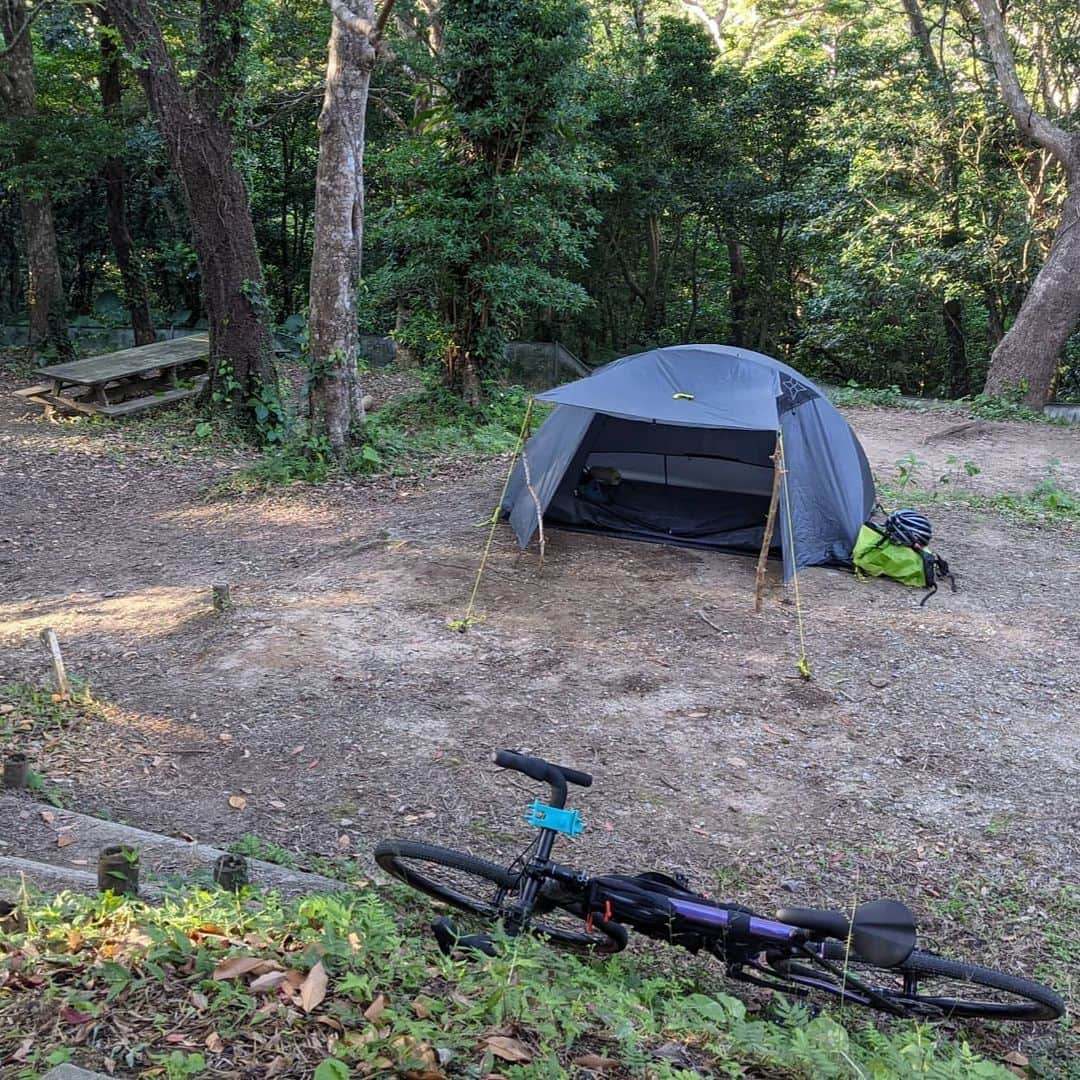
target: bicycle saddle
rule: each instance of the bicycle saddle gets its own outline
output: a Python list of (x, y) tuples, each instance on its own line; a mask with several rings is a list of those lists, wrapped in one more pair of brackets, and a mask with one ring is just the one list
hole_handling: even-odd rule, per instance
[(872, 964), (885, 967), (897, 966), (906, 960), (915, 946), (916, 933), (913, 915), (904, 904), (892, 900), (879, 900), (859, 905), (851, 921), (842, 912), (818, 909), (796, 908), (782, 908), (776, 916), (784, 923), (803, 928), (819, 935), (845, 941), (850, 937), (852, 949), (861, 958)]

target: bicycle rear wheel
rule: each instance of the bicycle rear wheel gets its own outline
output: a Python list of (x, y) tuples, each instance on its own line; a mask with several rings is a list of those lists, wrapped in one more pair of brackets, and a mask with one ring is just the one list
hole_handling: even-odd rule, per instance
[[(1064, 1001), (1054, 991), (1033, 981), (966, 962), (955, 961), (916, 949), (899, 967), (884, 968), (869, 964), (839, 941), (827, 941), (824, 945), (824, 959), (847, 970), (854, 977), (910, 1016), (932, 1018), (974, 1018), (1025, 1021), (1057, 1020), (1065, 1011)], [(857, 988), (813, 965), (789, 961), (773, 969), (799, 985), (820, 989), (858, 1001)]]
[[(498, 921), (512, 909), (520, 891), (521, 874), (468, 854), (421, 842), (386, 839), (375, 848), (375, 859), (380, 868), (406, 884), (437, 900), (490, 922)], [(626, 931), (618, 924), (595, 919), (588, 929), (584, 923), (555, 909), (529, 921), (528, 930), (571, 950), (611, 953), (626, 947)]]

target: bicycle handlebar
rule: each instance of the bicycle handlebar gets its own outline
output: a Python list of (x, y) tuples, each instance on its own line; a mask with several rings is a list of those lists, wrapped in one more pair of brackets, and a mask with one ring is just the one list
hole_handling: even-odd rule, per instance
[(568, 783), (590, 788), (593, 779), (590, 774), (556, 765), (535, 757), (508, 750), (499, 750), (494, 757), (495, 764), (501, 767), (518, 771), (536, 780), (549, 783), (552, 793), (552, 805), (560, 809), (565, 806)]

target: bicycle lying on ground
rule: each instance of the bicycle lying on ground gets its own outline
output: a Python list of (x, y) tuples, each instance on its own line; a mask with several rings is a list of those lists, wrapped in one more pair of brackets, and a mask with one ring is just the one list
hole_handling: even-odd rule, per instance
[[(1053, 991), (1032, 981), (915, 949), (916, 933), (912, 912), (896, 900), (877, 900), (859, 905), (850, 918), (839, 911), (786, 907), (770, 920), (741, 905), (717, 902), (688, 890), (685, 880), (659, 873), (591, 876), (551, 861), (551, 851), (558, 834), (575, 835), (584, 829), (576, 810), (566, 810), (567, 784), (591, 787), (591, 775), (505, 749), (495, 754), (495, 764), (551, 785), (550, 803), (533, 802), (527, 820), (540, 831), (524, 853), (506, 868), (462, 852), (410, 840), (384, 840), (374, 851), (380, 868), (423, 893), (490, 923), (501, 923), (506, 935), (537, 934), (558, 945), (602, 954), (617, 952), (627, 945), (628, 929), (696, 952), (707, 951), (725, 964), (728, 977), (802, 998), (815, 992), (898, 1016), (922, 1018), (983, 1018), (1031, 1021), (1056, 1019), (1065, 1012), (1064, 1001)], [(447, 954), (460, 948), (492, 953), (495, 945), (487, 934), (461, 935), (445, 916), (432, 926), (440, 946)]]

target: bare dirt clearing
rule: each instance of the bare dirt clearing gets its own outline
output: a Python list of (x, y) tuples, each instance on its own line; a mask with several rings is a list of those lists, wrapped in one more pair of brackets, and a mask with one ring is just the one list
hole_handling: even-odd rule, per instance
[[(962, 584), (919, 607), (921, 593), (823, 568), (800, 576), (812, 683), (797, 678), (795, 615), (773, 573), (763, 615), (752, 614), (753, 560), (553, 531), (543, 569), (501, 529), (479, 597), (486, 621), (461, 635), (446, 626), (462, 614), (506, 461), (446, 463), (435, 476), (289, 489), (271, 497), (206, 499), (207, 485), (249, 460), (243, 452), (194, 450), (165, 425), (47, 424), (5, 392), (0, 397), (0, 568), (7, 588), (0, 609), (0, 682), (43, 680), (46, 662), (36, 634), (46, 624), (58, 630), (70, 668), (88, 682), (106, 709), (39, 752), (37, 765), (74, 809), (222, 844), (249, 832), (285, 847), (339, 853), (342, 834), (365, 867), (375, 841), (393, 834), (466, 845), (491, 857), (523, 845), (522, 814), (533, 788), (487, 765), (494, 747), (517, 747), (594, 772), (596, 787), (576, 795), (590, 830), (562, 854), (582, 866), (685, 868), (698, 885), (768, 907), (785, 898), (843, 905), (884, 892), (906, 899), (953, 951), (1050, 976), (1059, 984), (1076, 962), (1080, 817), (1080, 536), (1068, 527), (1034, 528), (962, 507), (931, 509), (937, 535)], [(913, 451), (934, 480), (955, 456), (979, 463), (972, 491), (1030, 491), (1053, 460), (1064, 485), (1080, 489), (1080, 430), (987, 422), (976, 431), (924, 441), (961, 418), (940, 412), (849, 410), (879, 478), (895, 478), (894, 461)], [(209, 608), (210, 583), (230, 582), (238, 608), (218, 617)], [(52, 858), (30, 834), (4, 837), (3, 853)]]

